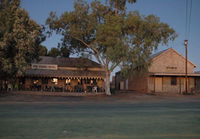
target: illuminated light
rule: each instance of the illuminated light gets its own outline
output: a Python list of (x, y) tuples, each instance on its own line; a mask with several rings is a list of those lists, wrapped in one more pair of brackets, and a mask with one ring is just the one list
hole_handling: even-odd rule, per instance
[(38, 80), (34, 80), (33, 83), (36, 84), (40, 81)]
[(70, 83), (71, 81), (71, 79), (66, 79), (66, 84)]
[(57, 78), (53, 78), (52, 81), (53, 83), (58, 84), (58, 79)]
[(188, 44), (188, 40), (184, 40), (184, 44), (187, 45)]

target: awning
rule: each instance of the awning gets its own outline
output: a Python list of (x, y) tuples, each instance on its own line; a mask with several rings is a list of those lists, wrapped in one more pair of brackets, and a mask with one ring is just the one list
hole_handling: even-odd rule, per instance
[[(184, 73), (167, 73), (161, 72), (157, 72), (155, 73), (150, 73), (150, 76), (177, 76), (184, 77), (187, 75)], [(190, 77), (200, 77), (200, 73), (188, 73), (187, 76)]]

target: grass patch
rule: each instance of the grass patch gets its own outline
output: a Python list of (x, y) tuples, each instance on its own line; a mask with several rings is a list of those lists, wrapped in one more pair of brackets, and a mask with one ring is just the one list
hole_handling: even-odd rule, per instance
[(95, 103), (75, 104), (68, 104), (32, 103), (0, 104), (0, 139), (41, 139), (93, 139), (150, 139), (200, 139), (200, 102), (182, 103), (171, 103), (166, 102), (154, 103), (120, 104), (122, 103), (101, 104), (93, 102)]

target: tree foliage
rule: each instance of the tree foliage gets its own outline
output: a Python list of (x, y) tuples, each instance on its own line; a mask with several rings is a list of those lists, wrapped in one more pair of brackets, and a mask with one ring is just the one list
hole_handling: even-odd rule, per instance
[(60, 47), (57, 48), (53, 47), (53, 49), (52, 47), (48, 53), (48, 56), (55, 57), (59, 57), (57, 56), (62, 57), (69, 57), (70, 53), (71, 52), (67, 49), (69, 48), (64, 47), (58, 48)]
[(48, 48), (47, 50), (46, 46), (40, 45), (37, 47), (37, 50), (39, 54), (39, 56), (47, 56), (48, 52)]
[(0, 76), (3, 77), (7, 77), (12, 76), (19, 75), (23, 74), (27, 67), (33, 59), (37, 59), (38, 57), (38, 49), (39, 45), (45, 38), (42, 33), (42, 27), (38, 25), (35, 21), (31, 20), (28, 14), (24, 9), (20, 8), (20, 0), (0, 0), (0, 68)]
[(60, 53), (60, 56), (63, 57), (69, 57), (70, 56), (70, 52), (68, 48), (64, 47), (60, 47), (59, 49)]
[(58, 48), (53, 48), (55, 47), (51, 48), (49, 52), (48, 51), (48, 56), (55, 57), (59, 56), (60, 54), (60, 52)]
[(110, 92), (110, 88), (109, 84), (110, 74), (118, 65), (124, 70), (132, 69), (136, 67), (143, 67), (139, 69), (146, 68), (149, 64), (148, 60), (153, 50), (157, 48), (159, 44), (167, 44), (169, 40), (173, 40), (176, 36), (175, 31), (167, 24), (160, 21), (159, 18), (154, 15), (150, 15), (146, 16), (141, 15), (137, 12), (130, 12), (126, 13), (126, 2), (133, 3), (136, 1), (134, 0), (107, 0), (108, 4), (99, 1), (95, 1), (88, 3), (82, 0), (77, 0), (74, 5), (74, 10), (69, 12), (65, 12), (58, 18), (55, 13), (51, 12), (49, 17), (46, 22), (50, 29), (55, 31), (63, 36), (62, 41), (62, 47), (66, 47), (74, 52), (82, 52), (90, 54), (94, 56), (100, 64), (102, 64), (106, 72), (106, 92), (109, 96)]
[(111, 8), (117, 10), (115, 11), (120, 11), (124, 12), (126, 9), (125, 10), (127, 2), (133, 4), (131, 3), (135, 3), (137, 1), (135, 0), (107, 0), (107, 2), (109, 2)]

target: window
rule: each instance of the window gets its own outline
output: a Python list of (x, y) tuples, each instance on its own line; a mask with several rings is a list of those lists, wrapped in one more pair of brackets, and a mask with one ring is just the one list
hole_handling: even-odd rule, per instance
[(177, 85), (177, 78), (175, 77), (171, 77), (171, 85)]

